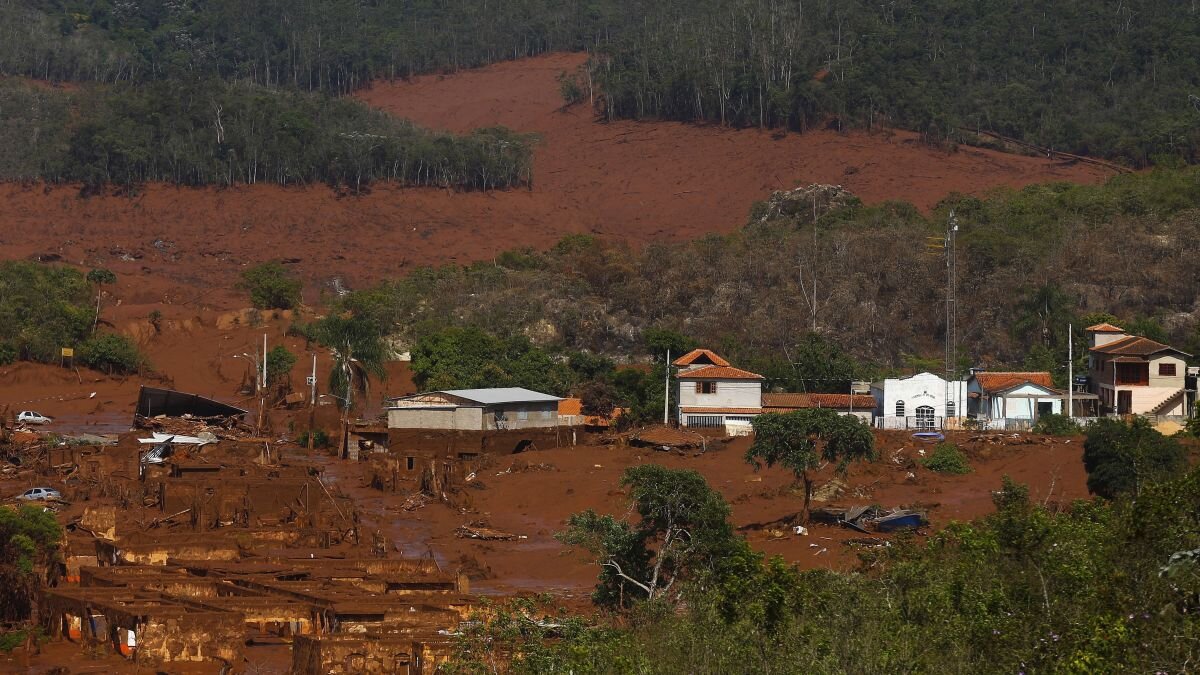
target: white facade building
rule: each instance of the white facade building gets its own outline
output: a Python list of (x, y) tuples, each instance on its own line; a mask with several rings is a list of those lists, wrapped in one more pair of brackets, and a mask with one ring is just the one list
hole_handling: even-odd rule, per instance
[(1063, 414), (1066, 394), (1055, 389), (1050, 372), (993, 372), (981, 371), (973, 374), (968, 381), (969, 415), (977, 420), (990, 422), (999, 421), (1005, 423), (996, 428), (1007, 428), (1011, 422), (1033, 424), (1042, 414)]
[(754, 416), (762, 413), (762, 376), (730, 366), (728, 362), (709, 350), (697, 349), (674, 361), (673, 365), (680, 369), (676, 377), (677, 382), (678, 420), (682, 427), (726, 427), (729, 422), (735, 425), (749, 423)]
[(935, 374), (924, 372), (916, 375), (898, 378), (890, 378), (871, 384), (871, 392), (876, 402), (876, 426), (885, 429), (937, 429), (945, 427), (947, 419), (959, 418), (966, 414), (967, 389), (965, 381), (949, 382)]

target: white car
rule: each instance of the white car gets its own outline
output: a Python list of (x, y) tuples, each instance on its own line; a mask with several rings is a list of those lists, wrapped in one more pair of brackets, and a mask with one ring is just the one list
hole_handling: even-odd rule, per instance
[(61, 493), (51, 488), (45, 487), (34, 487), (17, 496), (17, 499), (26, 501), (49, 500), (62, 500)]
[(51, 418), (34, 411), (22, 411), (17, 416), (17, 422), (25, 424), (48, 424), (52, 422)]

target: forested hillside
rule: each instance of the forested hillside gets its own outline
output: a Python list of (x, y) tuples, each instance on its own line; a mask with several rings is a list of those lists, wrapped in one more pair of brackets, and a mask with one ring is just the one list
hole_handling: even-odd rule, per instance
[(374, 78), (460, 68), (556, 50), (591, 50), (591, 76), (563, 89), (574, 98), (592, 88), (604, 116), (713, 121), (734, 125), (804, 129), (817, 125), (912, 128), (939, 142), (967, 137), (964, 129), (990, 131), (1059, 150), (1112, 158), (1135, 166), (1197, 159), (1200, 131), (1200, 21), (1196, 4), (1154, 0), (1134, 4), (1118, 0), (1008, 3), (901, 0), (883, 4), (854, 0), (765, 1), (757, 0), (566, 1), (514, 0), (505, 3), (408, 1), (364, 3), (335, 0), (174, 3), (114, 3), (103, 0), (5, 0), (0, 3), (0, 72), (44, 79), (111, 82), (218, 77), (341, 94), (366, 85)]
[(1047, 369), (1065, 378), (1068, 323), (1074, 323), (1079, 341), (1085, 326), (1105, 319), (1195, 353), (1200, 347), (1200, 284), (1194, 268), (1200, 248), (1200, 171), (1188, 169), (1118, 177), (1103, 186), (1037, 185), (1018, 191), (1002, 190), (987, 198), (959, 197), (948, 199), (928, 218), (906, 203), (866, 207), (852, 201), (817, 217), (762, 217), (761, 209), (742, 231), (728, 236), (713, 235), (687, 244), (652, 245), (640, 250), (583, 236), (570, 236), (549, 252), (513, 251), (486, 263), (428, 269), (344, 298), (345, 305), (410, 340), (456, 325), (474, 325), (499, 336), (526, 335), (540, 344), (619, 356), (642, 353), (644, 332), (651, 327), (675, 330), (788, 387), (820, 388), (801, 379), (867, 377), (902, 367), (939, 368), (944, 326), (945, 265), (939, 250), (929, 251), (929, 237), (940, 243), (950, 207), (959, 220), (959, 349), (966, 365)]
[(0, 178), (79, 182), (91, 186), (159, 181), (191, 186), (268, 182), (283, 184), (322, 182), (358, 191), (378, 179), (408, 184), (490, 189), (527, 184), (531, 177), (532, 139), (501, 128), (479, 130), (464, 136), (431, 132), (369, 108), (354, 100), (248, 83), (207, 79), (199, 82), (168, 80), (136, 85), (124, 83), (66, 91), (30, 86), (17, 82), (0, 82)]

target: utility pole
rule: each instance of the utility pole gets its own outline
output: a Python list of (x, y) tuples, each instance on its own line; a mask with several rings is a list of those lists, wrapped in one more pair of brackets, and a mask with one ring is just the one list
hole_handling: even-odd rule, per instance
[(1068, 418), (1073, 419), (1073, 390), (1074, 386), (1073, 369), (1073, 327), (1069, 322), (1068, 327)]
[(664, 405), (663, 422), (664, 426), (669, 425), (669, 400), (670, 378), (670, 367), (671, 367), (670, 352), (669, 347), (666, 351), (665, 373), (664, 382)]
[(310, 414), (307, 446), (310, 453), (314, 449), (316, 392), (316, 364), (317, 356), (314, 350), (312, 357), (312, 365), (311, 374), (309, 378), (310, 392)]
[(955, 404), (955, 416), (961, 415), (958, 398), (960, 387), (957, 381), (956, 324), (956, 236), (958, 224), (954, 211), (950, 210), (945, 240), (945, 256), (947, 272), (946, 309), (945, 366), (947, 385), (946, 405), (953, 400)]

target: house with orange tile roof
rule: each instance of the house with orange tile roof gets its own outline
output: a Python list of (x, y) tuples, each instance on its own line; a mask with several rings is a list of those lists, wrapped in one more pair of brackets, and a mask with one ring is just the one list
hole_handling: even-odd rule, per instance
[(729, 423), (748, 424), (754, 416), (762, 413), (762, 390), (763, 376), (731, 366), (729, 362), (709, 350), (697, 349), (671, 362), (679, 369), (676, 374), (679, 425), (690, 427), (726, 427)]
[(1003, 422), (1005, 426), (1033, 425), (1040, 416), (1047, 414), (1063, 414), (1067, 394), (1055, 388), (1051, 374), (1044, 371), (1016, 372), (1000, 372), (975, 370), (968, 379), (967, 385), (968, 395), (967, 412), (969, 417), (984, 423)]
[(1128, 334), (1119, 327), (1105, 323), (1088, 327), (1089, 387), (1099, 397), (1102, 412), (1110, 414), (1133, 414), (1186, 417), (1193, 408), (1195, 399), (1194, 387), (1188, 388), (1186, 359), (1191, 355), (1169, 346), (1147, 338)]
[(874, 396), (864, 394), (821, 393), (763, 393), (762, 398), (763, 413), (783, 413), (806, 409), (818, 408), (829, 409), (844, 415), (852, 415), (859, 418), (868, 424), (872, 422), (876, 404)]

